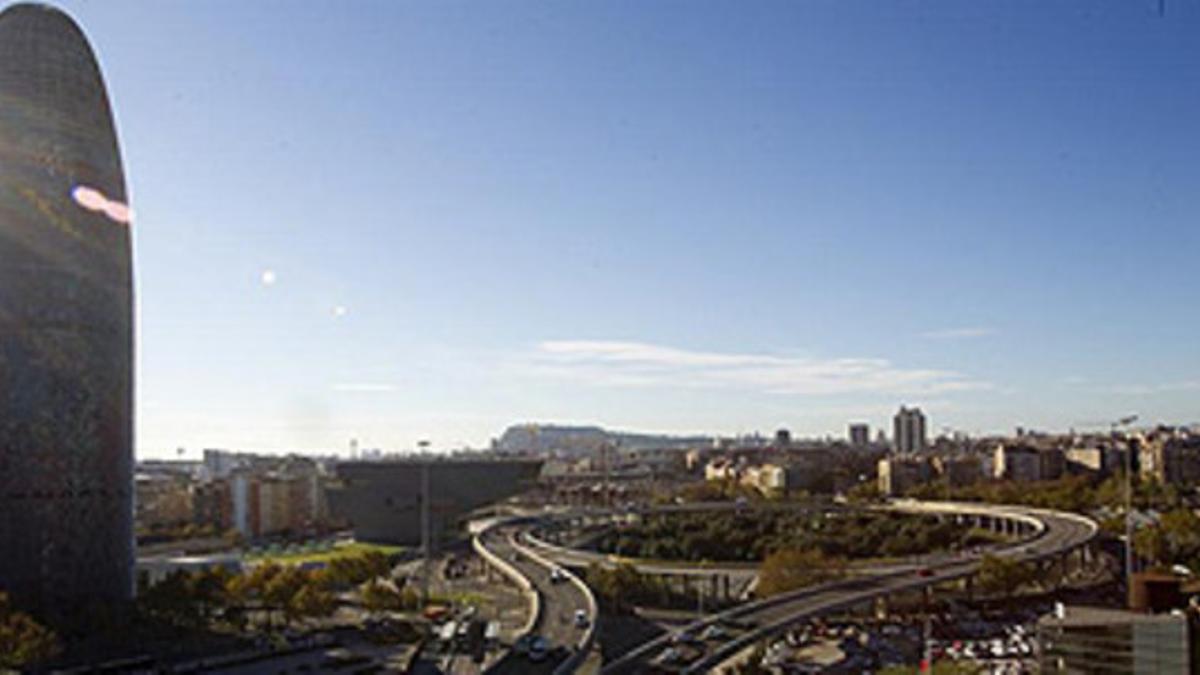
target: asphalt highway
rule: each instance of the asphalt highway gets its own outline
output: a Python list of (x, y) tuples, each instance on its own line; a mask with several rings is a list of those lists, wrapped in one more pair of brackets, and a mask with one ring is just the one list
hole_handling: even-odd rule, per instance
[[(923, 565), (899, 566), (883, 573), (825, 584), (761, 601), (746, 604), (700, 620), (679, 631), (648, 641), (603, 669), (603, 673), (624, 673), (641, 672), (681, 634), (697, 635), (708, 625), (717, 623), (742, 627), (729, 629), (733, 635), (722, 642), (692, 646), (702, 651), (701, 655), (688, 663), (684, 672), (697, 673), (710, 670), (755, 642), (777, 635), (798, 622), (890, 595), (973, 575), (979, 566), (979, 558), (942, 557)], [(1090, 541), (1097, 531), (1094, 523), (1072, 515), (1015, 507), (987, 507), (993, 514), (1037, 518), (1045, 527), (1033, 540), (1001, 548), (996, 554), (1021, 560), (1032, 561), (1060, 556)], [(950, 512), (956, 505), (928, 504), (930, 511)], [(904, 508), (924, 510), (922, 503), (907, 503)], [(981, 505), (961, 505), (965, 509), (979, 510)]]
[[(533, 632), (542, 637), (549, 643), (550, 655), (545, 661), (534, 663), (526, 656), (513, 653), (498, 664), (493, 673), (549, 673), (567, 656), (583, 636), (584, 629), (575, 626), (574, 617), (577, 610), (587, 611), (587, 599), (577, 586), (567, 581), (551, 582), (549, 569), (521, 554), (513, 544), (512, 538), (520, 528), (500, 527), (490, 529), (481, 535), (482, 544), (489, 550), (509, 563), (530, 581), (539, 593), (541, 600), (541, 612)], [(596, 617), (589, 617), (589, 621), (594, 621)]]

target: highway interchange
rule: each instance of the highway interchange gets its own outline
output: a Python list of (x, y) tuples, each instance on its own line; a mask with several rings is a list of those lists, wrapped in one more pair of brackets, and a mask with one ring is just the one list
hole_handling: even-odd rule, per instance
[[(942, 555), (872, 569), (857, 576), (750, 603), (709, 616), (647, 642), (605, 666), (602, 673), (641, 673), (671, 645), (686, 640), (703, 653), (682, 668), (683, 673), (709, 672), (754, 643), (779, 634), (798, 622), (881, 598), (971, 576), (978, 570), (979, 556)], [(1025, 532), (1025, 540), (997, 548), (995, 554), (1026, 561), (1054, 560), (1090, 542), (1098, 530), (1093, 522), (1077, 515), (1019, 507), (906, 501), (893, 503), (889, 508), (906, 512), (989, 518)], [(529, 522), (487, 530), (484, 544), (526, 575), (542, 595), (542, 616), (537, 629), (555, 645), (576, 643), (580, 637), (570, 620), (575, 610), (586, 606), (587, 598), (572, 584), (550, 582), (548, 567), (520, 554), (513, 537), (535, 529)], [(646, 573), (732, 575), (746, 576), (746, 566), (723, 567), (650, 563), (637, 566)], [(553, 564), (576, 565), (604, 561), (605, 555), (538, 547), (538, 556), (553, 559)], [(721, 624), (724, 638), (701, 645), (693, 638), (711, 624)], [(718, 506), (702, 505), (689, 508), (732, 508), (731, 504)], [(596, 514), (562, 513), (557, 518)]]

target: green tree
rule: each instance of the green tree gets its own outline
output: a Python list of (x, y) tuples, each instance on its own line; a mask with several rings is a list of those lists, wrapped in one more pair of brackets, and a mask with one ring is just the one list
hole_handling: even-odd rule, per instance
[(269, 621), (273, 627), (272, 617), (274, 612), (282, 612), (286, 621), (291, 622), (298, 618), (294, 611), (293, 597), (306, 585), (307, 578), (304, 572), (294, 567), (285, 567), (268, 580), (262, 592), (262, 597)]
[(830, 558), (817, 549), (784, 549), (772, 553), (765, 559), (760, 567), (756, 592), (761, 597), (775, 595), (844, 576), (846, 566), (845, 561), (839, 558)]
[(146, 614), (171, 624), (192, 627), (197, 627), (203, 623), (203, 614), (199, 605), (195, 602), (191, 574), (183, 570), (175, 570), (158, 582), (147, 589), (138, 599), (139, 606)]
[(336, 600), (330, 592), (320, 587), (314, 580), (310, 580), (296, 592), (289, 601), (290, 613), (294, 616), (309, 619), (319, 619), (326, 618), (332, 615), (336, 608)]
[(1010, 598), (1021, 586), (1034, 582), (1038, 577), (1037, 571), (1033, 566), (1023, 562), (986, 553), (981, 561), (978, 573), (978, 580), (981, 590), (990, 594), (1002, 594), (1006, 598)]
[(403, 598), (401, 594), (392, 584), (374, 579), (370, 579), (362, 588), (360, 592), (361, 605), (373, 616), (388, 611), (400, 611), (403, 607)]
[(188, 596), (188, 601), (196, 605), (195, 611), (201, 623), (209, 623), (217, 612), (226, 608), (230, 599), (227, 592), (228, 581), (234, 575), (222, 567), (214, 567), (193, 572), (187, 579), (186, 591)]
[(1193, 566), (1200, 562), (1200, 518), (1188, 508), (1178, 508), (1162, 515), (1159, 522), (1153, 525), (1140, 528), (1134, 535), (1134, 546), (1138, 554), (1158, 566), (1167, 567), (1178, 565)]
[(847, 500), (852, 504), (871, 503), (880, 501), (882, 498), (882, 494), (879, 489), (877, 482), (873, 481), (864, 481), (854, 486), (847, 491), (846, 496)]
[(59, 640), (55, 632), (37, 622), (33, 617), (16, 609), (11, 605), (7, 594), (0, 592), (0, 669), (22, 669), (42, 664), (58, 656), (62, 652)]

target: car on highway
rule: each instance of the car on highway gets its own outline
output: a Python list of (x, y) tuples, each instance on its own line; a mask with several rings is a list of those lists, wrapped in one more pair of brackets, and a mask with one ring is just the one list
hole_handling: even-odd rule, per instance
[(696, 635), (686, 630), (682, 630), (671, 636), (671, 644), (676, 645), (685, 645), (694, 644), (698, 642)]
[(699, 639), (703, 641), (707, 641), (722, 640), (728, 637), (728, 632), (718, 624), (711, 624), (704, 629), (699, 635)]
[(575, 610), (574, 617), (574, 625), (578, 628), (586, 628), (590, 624), (587, 612), (583, 609)]
[(668, 665), (680, 663), (682, 660), (682, 653), (677, 649), (673, 647), (668, 647), (655, 657), (652, 662), (657, 665)]
[(538, 662), (544, 661), (547, 657), (549, 652), (549, 646), (547, 641), (543, 638), (539, 636), (533, 638), (529, 645), (528, 654), (529, 661)]
[(933, 570), (927, 567), (922, 567), (917, 572), (917, 576), (924, 578), (932, 577), (934, 574)]
[(561, 568), (556, 567), (551, 570), (549, 579), (553, 583), (560, 583), (566, 581), (567, 577)]

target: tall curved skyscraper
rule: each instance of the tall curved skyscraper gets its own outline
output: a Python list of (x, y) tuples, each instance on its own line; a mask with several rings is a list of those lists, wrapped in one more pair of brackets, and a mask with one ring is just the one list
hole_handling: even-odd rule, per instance
[(79, 27), (63, 12), (41, 5), (19, 4), (0, 12), (0, 587), (18, 601), (57, 615), (130, 599), (132, 592), (132, 280), (129, 219), (122, 167), (107, 95), (95, 57)]

